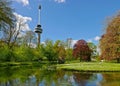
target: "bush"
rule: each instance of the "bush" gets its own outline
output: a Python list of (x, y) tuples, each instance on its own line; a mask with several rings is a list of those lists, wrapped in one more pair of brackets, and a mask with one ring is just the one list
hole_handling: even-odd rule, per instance
[(14, 53), (15, 51), (15, 55), (16, 61), (32, 61), (32, 60), (34, 56), (34, 54), (33, 49), (32, 49), (29, 47), (22, 46), (20, 47), (15, 48)]
[(8, 46), (4, 45), (4, 46), (0, 48), (0, 61), (10, 61), (14, 60), (14, 54), (12, 50), (11, 49), (10, 50)]

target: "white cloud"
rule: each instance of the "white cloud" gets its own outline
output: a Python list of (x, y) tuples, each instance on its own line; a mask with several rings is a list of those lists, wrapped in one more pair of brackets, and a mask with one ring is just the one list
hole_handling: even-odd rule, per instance
[(93, 42), (101, 40), (100, 39), (100, 37), (98, 36), (95, 37), (87, 40), (87, 42)]
[(13, 0), (23, 4), (24, 6), (29, 5), (29, 0)]
[(94, 39), (95, 41), (99, 41), (100, 39), (99, 35), (98, 37), (97, 35)]
[(32, 18), (30, 17), (25, 17), (19, 14), (15, 13), (14, 14), (16, 17), (17, 22), (17, 26), (16, 26), (18, 29), (19, 25), (21, 25), (21, 29), (22, 31), (26, 31), (30, 30), (30, 28), (28, 24), (28, 21), (32, 21)]
[(60, 3), (65, 3), (67, 1), (65, 0), (54, 0), (55, 2)]

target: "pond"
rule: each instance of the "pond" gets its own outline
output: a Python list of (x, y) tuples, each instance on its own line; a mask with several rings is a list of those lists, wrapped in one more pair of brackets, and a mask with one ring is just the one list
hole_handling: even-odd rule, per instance
[(28, 67), (22, 66), (16, 66), (12, 67), (5, 67), (0, 68), (0, 86), (120, 86), (120, 72), (114, 73), (98, 73), (82, 72), (69, 71), (59, 70), (49, 70), (52, 68), (45, 69), (47, 68), (41, 67), (43, 68), (39, 67), (26, 66)]

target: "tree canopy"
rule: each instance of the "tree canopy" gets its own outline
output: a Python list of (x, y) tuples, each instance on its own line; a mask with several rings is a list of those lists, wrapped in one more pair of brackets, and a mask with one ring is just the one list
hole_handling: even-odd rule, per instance
[(106, 29), (105, 27), (105, 32), (102, 36), (100, 40), (100, 44), (101, 54), (101, 59), (110, 60), (117, 59), (118, 63), (119, 62), (120, 56), (120, 13), (119, 13), (113, 17), (112, 18), (108, 23)]
[(76, 44), (74, 45), (73, 50), (73, 56), (76, 58), (80, 58), (80, 61), (90, 61), (92, 59), (90, 58), (91, 54), (92, 51), (87, 44), (88, 43), (84, 40), (78, 40)]
[(14, 19), (15, 21), (14, 17), (15, 18), (13, 14), (13, 10), (10, 5), (11, 5), (11, 1), (7, 0), (0, 0), (0, 28), (5, 28), (10, 26), (10, 27), (14, 25)]

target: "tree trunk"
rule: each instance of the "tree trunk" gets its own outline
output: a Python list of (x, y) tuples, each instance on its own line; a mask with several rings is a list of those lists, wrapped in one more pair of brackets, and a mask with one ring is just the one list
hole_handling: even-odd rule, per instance
[(117, 63), (120, 63), (120, 58), (117, 58)]

